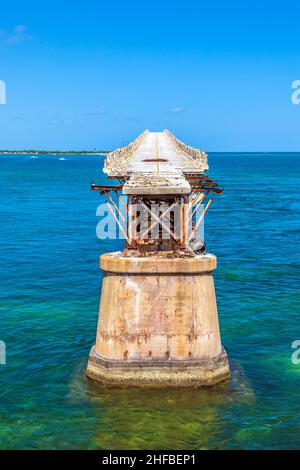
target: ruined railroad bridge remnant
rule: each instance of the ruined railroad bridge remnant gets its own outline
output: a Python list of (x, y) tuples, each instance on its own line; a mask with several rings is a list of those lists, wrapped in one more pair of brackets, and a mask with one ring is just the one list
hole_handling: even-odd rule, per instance
[[(212, 202), (212, 196), (222, 192), (217, 183), (204, 174), (209, 169), (206, 152), (187, 146), (168, 131), (152, 132), (146, 130), (133, 142), (126, 147), (111, 152), (106, 159), (103, 169), (109, 179), (118, 180), (116, 185), (92, 185), (92, 189), (107, 197), (107, 206), (117, 223), (126, 240), (124, 251), (104, 254), (100, 258), (100, 266), (104, 272), (96, 343), (89, 355), (87, 374), (90, 378), (103, 383), (130, 386), (193, 386), (212, 385), (229, 377), (229, 367), (226, 353), (221, 344), (212, 271), (216, 268), (216, 257), (205, 252), (205, 245), (199, 229), (206, 213)], [(120, 192), (127, 197), (127, 204), (120, 197)]]

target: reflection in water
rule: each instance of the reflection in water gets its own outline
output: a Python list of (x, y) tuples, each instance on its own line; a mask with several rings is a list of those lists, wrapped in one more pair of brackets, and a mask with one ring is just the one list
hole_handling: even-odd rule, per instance
[(70, 386), (70, 392), (68, 398), (74, 404), (83, 400), (88, 400), (93, 408), (93, 413), (100, 415), (95, 428), (95, 444), (96, 448), (111, 449), (203, 449), (212, 447), (210, 440), (216, 434), (222, 433), (222, 421), (223, 407), (232, 402), (241, 402), (251, 405), (255, 402), (253, 393), (240, 366), (236, 364), (231, 364), (232, 372), (231, 380), (210, 388), (202, 389), (150, 389), (128, 388), (119, 389), (100, 385), (87, 380), (84, 376), (84, 370), (78, 370)]

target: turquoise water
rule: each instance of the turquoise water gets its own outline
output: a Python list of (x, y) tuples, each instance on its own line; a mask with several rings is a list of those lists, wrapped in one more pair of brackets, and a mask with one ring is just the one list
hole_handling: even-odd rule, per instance
[(25, 155), (0, 156), (0, 279), (0, 340), (5, 341), (7, 349), (7, 365), (0, 365), (0, 448), (5, 449), (224, 449), (253, 449), (300, 448), (300, 365), (293, 365), (291, 343), (300, 339), (299, 304), (299, 210), (300, 154), (209, 154), (211, 174), (225, 189), (224, 195), (217, 198), (208, 213), (205, 228), (207, 248), (218, 256), (218, 267), (215, 278), (222, 338), (231, 361), (232, 379), (211, 389), (181, 391), (114, 390), (95, 385), (86, 380), (84, 371), (88, 354), (95, 337), (101, 281), (97, 258), (101, 253), (122, 248), (122, 241), (98, 241), (95, 234), (97, 220), (95, 212), (100, 199), (98, 194), (89, 190), (90, 183), (104, 181), (101, 171), (102, 156), (67, 156), (64, 162), (56, 156), (41, 156), (34, 160)]

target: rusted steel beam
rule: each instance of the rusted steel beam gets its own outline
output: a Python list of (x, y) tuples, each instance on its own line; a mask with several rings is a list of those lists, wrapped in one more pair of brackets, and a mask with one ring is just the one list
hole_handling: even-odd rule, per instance
[(193, 201), (192, 208), (196, 206), (199, 202), (200, 200), (201, 202), (202, 203), (208, 194), (210, 190), (208, 190), (203, 192), (205, 193), (201, 195), (201, 192), (200, 194), (196, 192), (194, 193), (195, 197)]
[(121, 190), (123, 186), (122, 184), (113, 186), (105, 185), (100, 185), (92, 184), (91, 186), (91, 190), (100, 191), (101, 194), (104, 194), (104, 192), (113, 191), (117, 191)]
[(186, 246), (189, 241), (188, 229), (190, 208), (188, 203), (184, 202), (181, 206), (181, 242), (184, 247), (186, 247)]
[(186, 178), (189, 175), (194, 175), (192, 176), (196, 175), (203, 176), (204, 174), (204, 172), (200, 169), (201, 170), (193, 169), (193, 170), (192, 174), (190, 169), (185, 171), (184, 168), (182, 171)]
[(193, 181), (192, 186), (198, 187), (199, 186), (207, 186), (214, 187), (218, 186), (218, 183), (205, 181), (206, 182), (202, 181), (204, 182), (198, 181), (200, 182), (194, 182)]
[(187, 174), (186, 179), (189, 181), (195, 181), (193, 180), (201, 181), (199, 180), (204, 181), (210, 181), (212, 182), (213, 180), (207, 176), (188, 176)]
[(126, 212), (127, 214), (128, 212), (127, 208), (126, 206), (119, 194), (117, 190), (116, 193), (116, 194), (119, 200), (119, 201), (122, 205)]
[(217, 194), (223, 194), (224, 190), (219, 188), (212, 188), (211, 191)]
[(197, 230), (205, 215), (213, 200), (211, 197), (207, 204), (205, 208), (197, 222), (193, 230), (192, 231), (188, 241), (190, 242), (193, 237), (196, 233)]
[(224, 189), (218, 188), (218, 184), (207, 176), (197, 176), (193, 175), (189, 174), (191, 175), (186, 175), (186, 179), (189, 181), (191, 186), (192, 192), (199, 192), (208, 191), (210, 190), (216, 194), (222, 194)]
[(208, 190), (213, 192), (217, 194), (222, 194), (224, 190), (220, 189), (221, 188), (203, 187), (193, 187), (191, 188), (192, 192), (201, 192), (208, 191)]
[(108, 208), (115, 220), (118, 225), (120, 230), (124, 236), (126, 240), (129, 245), (131, 244), (131, 242), (126, 233), (126, 232), (119, 221), (114, 212), (108, 201), (106, 201)]
[(116, 210), (122, 220), (126, 223), (126, 219), (125, 218), (119, 209), (110, 195), (109, 192), (107, 192), (105, 193), (108, 198)]
[(204, 201), (207, 196), (209, 192), (208, 190), (198, 201), (195, 205), (189, 220), (189, 224), (192, 219), (192, 218), (199, 208)]

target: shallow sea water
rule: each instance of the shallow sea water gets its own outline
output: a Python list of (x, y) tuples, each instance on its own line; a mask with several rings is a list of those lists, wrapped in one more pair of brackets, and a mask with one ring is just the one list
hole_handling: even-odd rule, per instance
[(68, 155), (63, 162), (58, 156), (43, 156), (33, 159), (26, 155), (0, 156), (0, 339), (7, 344), (7, 365), (0, 365), (0, 449), (257, 449), (300, 448), (300, 365), (293, 364), (291, 343), (300, 338), (299, 303), (299, 211), (300, 154), (250, 154), (210, 153), (210, 174), (225, 190), (224, 195), (216, 198), (206, 217), (205, 232), (207, 249), (218, 256), (218, 268), (215, 274), (216, 289), (222, 340), (231, 361), (232, 379), (210, 389), (173, 390), (110, 389), (88, 382), (84, 374), (87, 357), (95, 338), (101, 282), (101, 273), (97, 266), (100, 253), (122, 249), (123, 241), (96, 239), (96, 209), (101, 200), (98, 194), (89, 190), (90, 183), (105, 181), (101, 171), (104, 157)]

